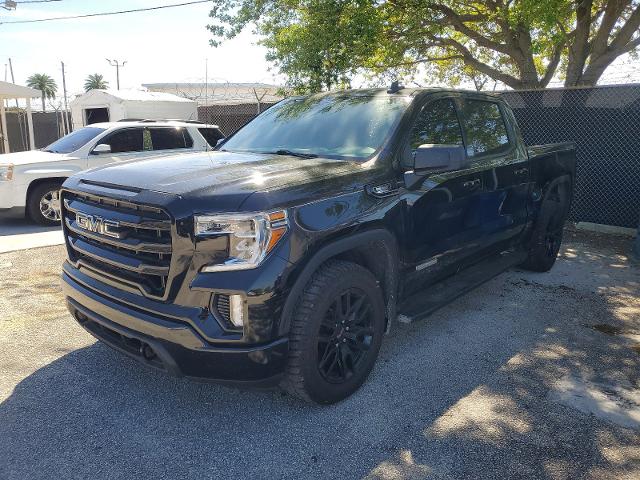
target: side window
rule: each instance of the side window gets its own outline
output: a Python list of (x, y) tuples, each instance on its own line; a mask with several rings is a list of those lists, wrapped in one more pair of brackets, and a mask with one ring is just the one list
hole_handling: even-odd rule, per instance
[(430, 103), (425, 106), (418, 116), (412, 129), (410, 137), (410, 147), (412, 151), (424, 144), (447, 144), (462, 145), (463, 141), (461, 127), (456, 112), (454, 102), (450, 99), (442, 99)]
[(224, 138), (224, 136), (220, 130), (216, 128), (199, 128), (198, 130), (200, 134), (204, 137), (207, 142), (211, 147), (215, 147), (219, 139)]
[(149, 128), (151, 143), (154, 150), (163, 150), (174, 149), (191, 148), (193, 145), (193, 140), (185, 128)]
[(105, 143), (111, 146), (111, 153), (119, 153), (143, 151), (143, 130), (140, 128), (129, 128), (116, 132), (105, 139), (100, 141), (99, 143)]
[(463, 115), (467, 140), (467, 156), (472, 157), (482, 155), (499, 153), (509, 148), (509, 138), (505, 122), (498, 104), (490, 101), (474, 100), (466, 100), (464, 103)]

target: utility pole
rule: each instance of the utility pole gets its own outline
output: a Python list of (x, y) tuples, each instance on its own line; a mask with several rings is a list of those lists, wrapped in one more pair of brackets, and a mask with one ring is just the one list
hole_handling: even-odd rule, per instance
[(69, 120), (68, 115), (67, 94), (66, 85), (65, 66), (63, 61), (61, 61), (62, 75), (63, 91), (64, 105), (63, 124), (63, 128), (66, 134), (70, 132)]
[[(18, 120), (18, 122), (20, 129), (22, 144), (23, 149), (27, 151), (26, 142), (26, 132), (23, 127), (23, 125), (20, 119), (21, 116), (19, 106), (18, 100), (16, 97), (15, 101), (16, 105), (16, 113)], [(9, 57), (8, 59), (11, 78), (11, 82), (15, 84), (15, 81), (11, 58)]]
[(119, 63), (118, 60), (114, 60), (106, 59), (109, 63), (112, 66), (116, 67), (117, 85), (117, 90), (121, 89), (120, 88), (119, 75), (119, 69), (124, 66), (127, 62), (128, 61), (124, 61), (121, 63)]

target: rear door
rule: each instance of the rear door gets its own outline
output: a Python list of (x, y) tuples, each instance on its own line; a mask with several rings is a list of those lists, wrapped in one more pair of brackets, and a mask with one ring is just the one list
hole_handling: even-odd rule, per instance
[(478, 215), (477, 224), (481, 227), (477, 234), (480, 249), (488, 252), (506, 248), (512, 238), (523, 230), (527, 217), (526, 209), (528, 189), (528, 160), (527, 155), (518, 139), (513, 123), (508, 115), (508, 110), (501, 102), (489, 100), (484, 97), (467, 97), (462, 102), (462, 118), (464, 129), (467, 155), (470, 161), (470, 167), (482, 171), (483, 191), (477, 196), (475, 214)]
[(145, 129), (149, 136), (147, 146), (156, 154), (171, 154), (183, 152), (193, 147), (193, 139), (185, 127), (149, 127)]

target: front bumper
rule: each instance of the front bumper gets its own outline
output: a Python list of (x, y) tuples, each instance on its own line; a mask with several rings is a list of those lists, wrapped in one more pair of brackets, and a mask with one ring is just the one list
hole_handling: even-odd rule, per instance
[(28, 185), (21, 183), (18, 179), (14, 178), (13, 180), (7, 181), (0, 181), (0, 211), (5, 210), (7, 211), (12, 209), (25, 208), (26, 198), (26, 194)]
[(73, 316), (89, 333), (110, 346), (150, 366), (178, 376), (184, 376), (196, 379), (258, 387), (270, 387), (278, 384), (286, 366), (288, 347), (288, 339), (282, 338), (266, 344), (252, 345), (217, 345), (206, 340), (191, 325), (166, 317), (161, 317), (101, 295), (76, 280), (65, 272), (62, 277), (63, 293), (66, 298), (68, 307)]

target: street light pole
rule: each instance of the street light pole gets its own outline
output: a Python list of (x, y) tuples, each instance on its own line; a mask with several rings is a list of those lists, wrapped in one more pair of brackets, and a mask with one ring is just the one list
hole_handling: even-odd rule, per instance
[(69, 124), (68, 111), (67, 95), (66, 82), (65, 69), (65, 65), (63, 61), (61, 61), (62, 73), (63, 91), (64, 105), (63, 128), (65, 131), (65, 135), (70, 132), (71, 129)]
[(120, 88), (119, 75), (119, 71), (120, 67), (124, 67), (124, 65), (128, 62), (126, 61), (121, 62), (123, 63), (119, 63), (118, 60), (114, 60), (106, 59), (109, 63), (112, 66), (116, 67), (117, 86), (117, 90), (121, 89)]

